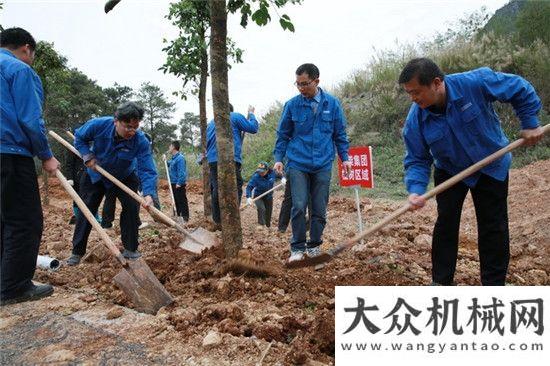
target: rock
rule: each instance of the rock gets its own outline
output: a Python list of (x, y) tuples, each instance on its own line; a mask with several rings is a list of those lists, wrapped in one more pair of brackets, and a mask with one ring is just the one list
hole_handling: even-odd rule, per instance
[(93, 302), (97, 300), (97, 296), (91, 295), (82, 295), (84, 296), (80, 296), (79, 299), (87, 303), (89, 303)]
[(427, 234), (420, 234), (414, 238), (414, 243), (418, 250), (419, 249), (426, 248), (430, 248), (431, 246), (432, 240), (432, 236), (431, 236)]
[(538, 269), (535, 269), (531, 270), (525, 274), (525, 278), (526, 282), (530, 285), (548, 285), (549, 281), (549, 277), (547, 273), (543, 270)]
[(308, 359), (304, 365), (305, 366), (328, 366), (327, 364), (317, 361), (309, 359)]
[(113, 307), (108, 311), (105, 318), (109, 320), (121, 317), (124, 313), (123, 309), (119, 307)]
[(62, 350), (57, 350), (47, 355), (44, 359), (45, 363), (64, 363), (70, 361), (74, 361), (75, 357), (74, 353), (70, 350), (64, 349), (60, 349)]
[(283, 289), (279, 289), (276, 291), (276, 295), (277, 294), (281, 296), (284, 296), (285, 294), (285, 290)]
[(339, 275), (344, 277), (352, 275), (357, 272), (355, 267), (350, 267), (343, 270), (339, 271)]
[(534, 234), (535, 230), (534, 226), (532, 225), (527, 225), (522, 232), (522, 235), (526, 236)]
[(209, 347), (213, 347), (218, 345), (222, 343), (222, 338), (217, 331), (210, 331), (204, 338), (202, 342), (202, 346), (206, 348)]
[(69, 244), (61, 241), (51, 241), (47, 246), (48, 250), (50, 251), (59, 252), (65, 249), (67, 249), (69, 248)]

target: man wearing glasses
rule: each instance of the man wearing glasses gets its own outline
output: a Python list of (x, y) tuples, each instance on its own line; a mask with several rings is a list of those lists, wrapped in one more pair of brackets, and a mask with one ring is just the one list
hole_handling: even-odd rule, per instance
[[(75, 131), (75, 146), (81, 154), (87, 169), (81, 178), (80, 187), (80, 195), (92, 213), (96, 214), (102, 199), (108, 189), (113, 190), (122, 207), (120, 223), (122, 242), (124, 247), (123, 256), (128, 259), (138, 259), (141, 255), (138, 251), (138, 218), (139, 206), (136, 201), (94, 170), (96, 163), (114, 176), (131, 189), (136, 192), (140, 182), (147, 207), (153, 203), (152, 196), (156, 193), (157, 173), (149, 142), (139, 127), (144, 114), (143, 108), (134, 102), (125, 102), (118, 107), (113, 117), (103, 117), (92, 119)], [(91, 230), (91, 226), (83, 214), (78, 212), (73, 240), (73, 248), (71, 257), (67, 261), (67, 265), (77, 265), (85, 253), (88, 237)]]
[[(332, 165), (337, 151), (347, 173), (351, 173), (351, 164), (348, 159), (349, 143), (345, 129), (346, 125), (344, 114), (338, 100), (318, 87), (319, 83), (319, 69), (313, 64), (302, 64), (296, 71), (296, 86), (301, 94), (286, 102), (278, 127), (274, 152), (275, 162), (274, 169), (279, 175), (283, 173), (283, 158), (288, 158), (287, 174), (292, 192), (291, 224), (292, 230), (290, 262), (302, 259), (304, 255), (313, 256), (319, 255), (323, 232), (326, 222), (326, 209), (328, 202)], [(311, 197), (311, 216), (310, 239), (306, 242), (306, 221), (305, 214), (309, 197)]]

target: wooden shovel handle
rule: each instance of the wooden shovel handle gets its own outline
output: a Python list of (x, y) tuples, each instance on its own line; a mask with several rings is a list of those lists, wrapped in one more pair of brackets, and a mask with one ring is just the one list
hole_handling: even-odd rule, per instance
[(163, 159), (166, 172), (170, 194), (171, 195), (172, 209), (175, 216), (176, 210), (176, 206), (175, 199), (171, 183), (170, 179), (170, 175), (168, 166), (166, 158), (165, 158), (163, 154)]
[[(253, 203), (270, 193), (279, 188), (283, 187), (286, 184), (281, 183), (278, 185), (273, 187), (269, 190), (256, 197), (252, 200), (252, 204)], [(239, 209), (242, 211), (248, 207), (252, 206), (247, 204), (243, 206)]]
[[(431, 190), (422, 195), (425, 200), (429, 200), (467, 177), (478, 171), (509, 152), (523, 145), (524, 143), (524, 139), (520, 138), (476, 163), (442, 183), (438, 185)], [(330, 250), (330, 254), (334, 255), (354, 245), (369, 235), (377, 231), (398, 217), (410, 210), (411, 204), (407, 201), (404, 205), (379, 222), (369, 228), (361, 234), (358, 234), (343, 243), (338, 245)], [(543, 134), (550, 131), (550, 123), (542, 127)]]
[(58, 170), (56, 170), (55, 175), (59, 180), (61, 184), (68, 193), (92, 226), (97, 232), (103, 241), (106, 246), (115, 256), (123, 266), (127, 266), (127, 261), (121, 254), (118, 248), (111, 240), (104, 230), (97, 221), (92, 213), (74, 189), (69, 183), (62, 173)]
[[(197, 239), (187, 230), (159, 210), (152, 206), (149, 206), (145, 208), (152, 216), (160, 219), (165, 224), (176, 229), (200, 244), (206, 245)], [(144, 198), (132, 190), (96, 163), (95, 168), (97, 172), (98, 172), (137, 201), (143, 206), (145, 202)], [(68, 149), (78, 156), (82, 158), (80, 154), (76, 149), (76, 148), (53, 131), (49, 131), (49, 134)]]

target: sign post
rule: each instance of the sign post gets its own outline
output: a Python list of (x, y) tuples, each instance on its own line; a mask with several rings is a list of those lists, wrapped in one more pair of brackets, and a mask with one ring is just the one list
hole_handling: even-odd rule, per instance
[[(359, 187), (368, 188), (374, 188), (372, 165), (372, 149), (369, 145), (365, 147), (351, 147), (348, 153), (350, 161), (352, 165), (352, 172), (348, 175), (346, 174), (341, 162), (339, 159), (339, 176), (340, 186), (345, 187), (353, 187), (355, 192), (355, 198), (358, 217), (358, 225), (360, 234), (363, 234), (363, 226), (360, 206)], [(361, 240), (361, 244), (363, 244), (364, 240)]]

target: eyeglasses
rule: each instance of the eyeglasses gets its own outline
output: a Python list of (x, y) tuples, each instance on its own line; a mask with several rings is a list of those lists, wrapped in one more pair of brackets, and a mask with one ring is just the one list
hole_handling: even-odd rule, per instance
[(135, 127), (128, 126), (126, 123), (122, 122), (120, 122), (120, 124), (126, 131), (131, 132), (133, 131), (134, 132), (140, 129), (139, 125)]
[(315, 80), (311, 80), (307, 82), (302, 82), (300, 83), (296, 82), (292, 83), (298, 88), (305, 88), (311, 85)]

